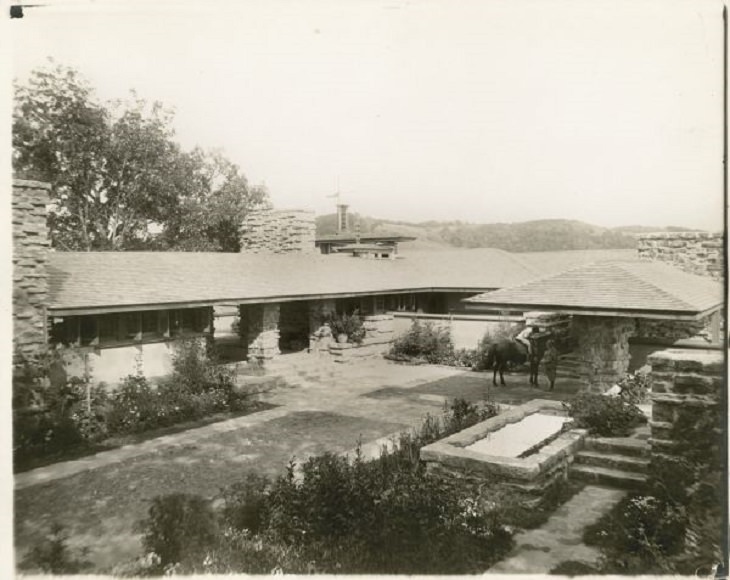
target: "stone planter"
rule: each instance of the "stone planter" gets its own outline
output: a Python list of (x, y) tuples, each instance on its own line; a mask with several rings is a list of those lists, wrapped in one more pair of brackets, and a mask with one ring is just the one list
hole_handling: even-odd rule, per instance
[(342, 333), (337, 335), (337, 343), (341, 344), (345, 344), (348, 342), (348, 338), (347, 334)]

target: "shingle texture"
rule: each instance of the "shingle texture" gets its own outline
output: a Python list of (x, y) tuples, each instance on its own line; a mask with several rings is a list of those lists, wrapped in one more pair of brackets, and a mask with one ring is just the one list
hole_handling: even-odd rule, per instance
[(627, 261), (606, 261), (580, 266), (555, 275), (530, 281), (514, 287), (505, 288), (470, 298), (469, 302), (498, 307), (503, 306), (512, 306), (516, 308), (569, 308), (610, 311), (621, 310), (651, 312), (670, 312), (694, 314), (712, 309), (723, 303), (722, 285), (708, 278), (686, 273), (665, 264), (631, 260)]
[(310, 254), (265, 254), (138, 252), (78, 253), (56, 252), (50, 253), (50, 308), (54, 310), (173, 303), (247, 300), (428, 289), (436, 287), (443, 288), (485, 290), (518, 284), (535, 277), (537, 272), (502, 250), (480, 249), (452, 252), (445, 255), (424, 254), (396, 260), (369, 260), (346, 256)]

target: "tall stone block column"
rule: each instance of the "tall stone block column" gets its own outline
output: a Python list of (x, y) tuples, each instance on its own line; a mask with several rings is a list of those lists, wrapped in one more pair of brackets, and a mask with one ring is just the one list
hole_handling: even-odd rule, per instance
[(581, 363), (580, 370), (581, 377), (586, 383), (587, 390), (598, 392), (604, 392), (624, 376), (629, 367), (630, 356), (628, 339), (635, 332), (635, 324), (633, 318), (588, 316), (581, 316), (573, 317), (573, 332), (578, 344), (578, 357)]
[(12, 200), (13, 264), (13, 304), (14, 364), (20, 363), (22, 359), (32, 359), (45, 347), (47, 338), (46, 319), (45, 310), (48, 298), (48, 280), (47, 265), (50, 242), (48, 238), (46, 219), (46, 206), (49, 202), (50, 185), (42, 182), (22, 180), (14, 180)]
[(249, 305), (242, 309), (242, 315), (241, 319), (245, 329), (244, 337), (248, 345), (248, 360), (269, 360), (280, 353), (279, 346), (279, 304), (264, 304), (262, 305)]

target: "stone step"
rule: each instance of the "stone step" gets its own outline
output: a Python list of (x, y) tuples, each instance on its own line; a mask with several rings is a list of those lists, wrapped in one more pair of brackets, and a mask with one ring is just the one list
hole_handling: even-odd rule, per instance
[(578, 480), (590, 483), (625, 489), (641, 489), (645, 484), (648, 477), (644, 474), (635, 473), (618, 469), (573, 463), (570, 468), (569, 477)]
[(611, 453), (606, 453), (598, 451), (586, 450), (581, 450), (575, 456), (575, 460), (576, 464), (591, 465), (610, 468), (630, 472), (643, 474), (647, 472), (649, 461), (647, 458)]
[(647, 440), (628, 437), (615, 437), (611, 438), (601, 437), (587, 437), (585, 440), (585, 447), (589, 450), (639, 457), (648, 457), (650, 451), (650, 447)]

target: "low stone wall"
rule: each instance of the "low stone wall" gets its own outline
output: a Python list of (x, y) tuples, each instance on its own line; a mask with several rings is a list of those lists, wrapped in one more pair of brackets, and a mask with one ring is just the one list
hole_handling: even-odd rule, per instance
[(395, 336), (393, 315), (372, 315), (361, 317), (366, 333), (361, 344), (329, 342), (329, 352), (335, 362), (346, 362), (357, 359), (379, 357), (389, 351)]
[(563, 412), (561, 402), (537, 399), (516, 407), (444, 439), (423, 447), (420, 452), (420, 459), (425, 462), (428, 474), (448, 481), (456, 479), (476, 488), (486, 485), (495, 485), (520, 492), (533, 498), (533, 502), (537, 504), (554, 485), (559, 485), (568, 477), (568, 469), (574, 455), (582, 446), (586, 434), (585, 430), (575, 429), (564, 432), (541, 448), (535, 453), (523, 458), (499, 457), (486, 455), (464, 448), (511, 423), (516, 423), (528, 415), (540, 411)]
[(664, 232), (639, 235), (638, 240), (638, 254), (640, 259), (647, 260), (656, 260), (666, 262), (690, 273), (711, 277), (717, 280), (721, 280), (723, 276), (723, 266), (724, 254), (722, 233), (694, 232)]

